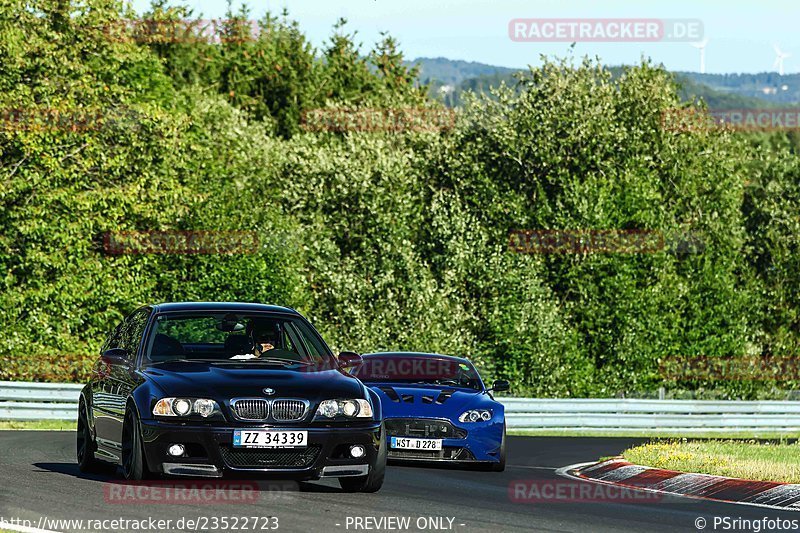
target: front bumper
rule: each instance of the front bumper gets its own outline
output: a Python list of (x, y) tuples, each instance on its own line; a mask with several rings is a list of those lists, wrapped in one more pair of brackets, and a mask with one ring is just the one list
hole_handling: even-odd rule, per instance
[[(378, 459), (380, 443), (385, 436), (382, 424), (373, 420), (345, 427), (291, 426), (218, 426), (169, 423), (156, 420), (142, 420), (141, 424), (144, 453), (150, 470), (171, 475), (209, 477), (249, 477), (303, 480), (314, 480), (323, 477), (344, 477), (367, 475)], [(233, 434), (235, 429), (279, 429), (308, 431), (308, 444), (306, 448), (251, 449), (233, 447)], [(171, 457), (166, 450), (173, 444), (182, 444), (186, 451), (183, 457)], [(348, 453), (351, 445), (362, 444), (366, 452), (363, 457), (354, 458)]]
[[(387, 431), (386, 432), (388, 459), (394, 462), (414, 461), (419, 462), (439, 462), (472, 464), (479, 463), (496, 463), (500, 461), (500, 450), (502, 442), (503, 426), (502, 420), (463, 424), (444, 419), (419, 417), (386, 418)], [(442, 450), (412, 450), (391, 448), (391, 437), (430, 438), (442, 440)], [(439, 430), (435, 429), (438, 424)]]

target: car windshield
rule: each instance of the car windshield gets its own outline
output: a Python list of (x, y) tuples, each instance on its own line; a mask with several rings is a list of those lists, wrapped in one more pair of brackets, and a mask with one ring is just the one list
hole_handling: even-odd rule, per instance
[(304, 321), (298, 318), (265, 314), (221, 313), (194, 314), (161, 314), (156, 317), (155, 323), (149, 335), (145, 355), (145, 364), (155, 364), (173, 361), (208, 361), (216, 363), (247, 363), (267, 365), (332, 367), (333, 358), (331, 352), (316, 332)]
[(364, 357), (364, 362), (352, 372), (360, 379), (366, 383), (374, 384), (383, 383), (395, 383), (429, 385), (448, 386), (482, 390), (482, 384), (478, 374), (472, 364), (448, 358), (398, 355), (370, 356)]

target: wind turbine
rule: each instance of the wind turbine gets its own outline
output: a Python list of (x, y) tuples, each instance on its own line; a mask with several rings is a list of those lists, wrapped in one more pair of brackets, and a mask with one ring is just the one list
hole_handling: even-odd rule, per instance
[(773, 68), (777, 68), (780, 75), (783, 76), (784, 74), (784, 60), (792, 56), (791, 55), (782, 51), (777, 43), (773, 45), (776, 53), (776, 59)]
[(697, 48), (700, 52), (700, 73), (703, 74), (705, 73), (705, 49), (710, 39), (706, 38), (699, 42), (690, 43), (693, 47)]

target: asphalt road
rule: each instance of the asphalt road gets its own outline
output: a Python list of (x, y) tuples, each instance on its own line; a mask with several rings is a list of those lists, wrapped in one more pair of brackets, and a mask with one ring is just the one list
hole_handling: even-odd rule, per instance
[[(173, 520), (168, 530), (197, 530), (200, 525), (204, 531), (254, 530), (252, 522), (245, 524), (242, 517), (277, 516), (278, 531), (316, 532), (381, 531), (574, 531), (584, 533), (606, 531), (698, 531), (695, 522), (700, 516), (706, 520), (706, 531), (757, 531), (754, 526), (732, 529), (714, 528), (714, 518), (800, 520), (800, 512), (785, 512), (689, 499), (658, 500), (638, 494), (583, 493), (589, 501), (574, 501), (569, 494), (581, 494), (575, 487), (584, 483), (558, 477), (556, 468), (616, 454), (641, 439), (611, 438), (548, 438), (510, 437), (507, 470), (503, 473), (397, 466), (390, 466), (383, 489), (375, 494), (349, 494), (340, 492), (336, 480), (301, 484), (298, 491), (276, 492), (267, 490), (248, 493), (255, 501), (231, 503), (237, 492), (225, 491), (227, 501), (169, 503), (137, 500), (120, 503), (112, 476), (81, 476), (74, 461), (74, 434), (69, 432), (0, 431), (0, 518), (31, 521), (26, 525), (59, 530), (81, 530), (77, 524), (67, 527), (51, 522), (40, 522), (41, 516), (51, 520)], [(384, 517), (408, 517), (410, 529), (396, 529), (397, 523), (377, 522)], [(104, 531), (135, 530), (133, 523), (121, 524), (106, 523)], [(274, 521), (260, 520), (256, 530), (274, 526)], [(82, 530), (99, 530), (85, 521)], [(199, 520), (195, 527), (187, 527), (186, 520)], [(528, 488), (521, 493), (513, 490), (520, 485)], [(153, 523), (137, 525), (141, 532)]]

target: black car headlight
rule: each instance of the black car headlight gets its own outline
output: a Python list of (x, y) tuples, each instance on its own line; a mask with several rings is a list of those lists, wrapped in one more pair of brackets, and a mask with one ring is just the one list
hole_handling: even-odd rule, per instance
[(201, 399), (179, 398), (163, 398), (157, 401), (153, 409), (153, 415), (157, 416), (178, 417), (184, 417), (194, 415), (198, 415), (204, 418), (207, 418), (219, 410), (218, 404), (214, 400), (199, 398)]
[(492, 410), (469, 410), (460, 415), (458, 419), (461, 423), (469, 422), (474, 422), (487, 421), (491, 420), (492, 416)]
[(317, 409), (316, 416), (332, 419), (338, 416), (343, 416), (347, 418), (373, 418), (373, 412), (371, 404), (366, 399), (351, 399), (343, 400), (331, 399), (322, 401)]

